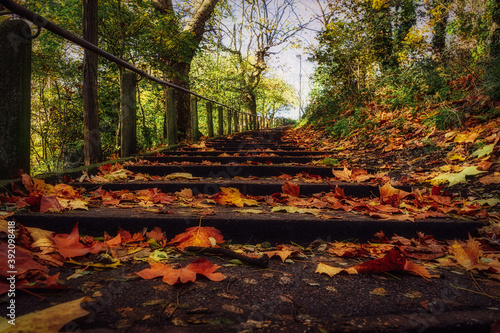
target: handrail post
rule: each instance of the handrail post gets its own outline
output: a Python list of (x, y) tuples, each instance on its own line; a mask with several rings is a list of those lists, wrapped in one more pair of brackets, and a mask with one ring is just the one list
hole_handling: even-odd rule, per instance
[(121, 98), (120, 102), (121, 112), (121, 126), (120, 131), (121, 137), (120, 152), (122, 158), (130, 156), (136, 152), (137, 148), (137, 139), (136, 120), (137, 116), (136, 111), (136, 88), (137, 82), (136, 73), (126, 70), (124, 70), (121, 75)]
[(175, 101), (175, 89), (170, 87), (166, 88), (166, 94), (165, 98), (166, 106), (165, 114), (166, 122), (164, 129), (165, 134), (164, 135), (167, 139), (168, 146), (176, 145), (177, 141), (177, 131)]
[(25, 173), (30, 173), (30, 137), (31, 95), (31, 51), (30, 28), (28, 24), (22, 20), (8, 20), (0, 24), (0, 145), (0, 177), (8, 179), (17, 174), (21, 168)]
[(249, 129), (249, 121), (250, 115), (248, 114), (243, 115), (245, 116), (245, 130), (248, 131)]
[(219, 136), (223, 136), (224, 133), (223, 108), (224, 107), (220, 106), (218, 108), (218, 134)]
[(206, 102), (207, 118), (208, 136), (210, 138), (212, 138), (214, 135), (213, 116), (213, 103), (209, 101)]
[(239, 113), (235, 111), (234, 111), (233, 115), (234, 127), (234, 132), (238, 132), (239, 130), (238, 125)]
[(193, 95), (190, 95), (190, 103), (191, 123), (191, 138), (192, 142), (195, 142), (199, 140), (199, 135), (198, 116), (197, 101), (197, 97)]
[(232, 131), (232, 112), (231, 110), (227, 110), (227, 129), (228, 135), (230, 135)]

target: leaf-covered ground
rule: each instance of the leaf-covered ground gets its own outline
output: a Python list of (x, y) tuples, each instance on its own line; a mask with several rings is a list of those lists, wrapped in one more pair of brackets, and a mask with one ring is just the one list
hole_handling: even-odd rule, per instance
[[(66, 184), (49, 185), (42, 180), (23, 175), (24, 190), (16, 189), (1, 196), (0, 224), (2, 265), (8, 263), (9, 239), (16, 239), (16, 269), (15, 280), (18, 323), (15, 327), (2, 323), (12, 331), (18, 330), (55, 332), (62, 328), (156, 331), (186, 326), (192, 331), (275, 331), (283, 327), (293, 331), (337, 329), (342, 330), (371, 331), (375, 329), (390, 331), (415, 330), (467, 322), (475, 329), (497, 317), (500, 304), (500, 275), (499, 160), (500, 120), (471, 124), (464, 130), (440, 131), (410, 121), (399, 127), (382, 119), (368, 141), (355, 134), (348, 139), (333, 140), (324, 132), (306, 127), (288, 130), (282, 140), (313, 151), (324, 151), (325, 155), (310, 164), (331, 169), (331, 175), (324, 177), (300, 173), (269, 177), (240, 178), (244, 182), (280, 183), (280, 191), (271, 195), (243, 195), (233, 187), (223, 187), (215, 195), (195, 194), (188, 188), (166, 193), (154, 187), (137, 190), (103, 190), (99, 185), (111, 182), (198, 182), (208, 180), (188, 173), (174, 173), (161, 177), (131, 172), (126, 166), (150, 164), (141, 159), (133, 163), (104, 165), (95, 175), (84, 174), (76, 181), (97, 185), (86, 189)], [(204, 217), (222, 213), (229, 206), (243, 214), (280, 213), (291, 214), (311, 214), (323, 219), (341, 218), (336, 212), (364, 214), (371, 218), (410, 221), (441, 216), (478, 218), (488, 223), (479, 236), (458, 240), (435, 239), (432, 235), (419, 233), (409, 238), (379, 232), (368, 242), (319, 240), (310, 244), (275, 244), (268, 242), (256, 244), (235, 244), (226, 242), (220, 230), (202, 225)], [(195, 211), (200, 217), (200, 225), (168, 239), (161, 227), (136, 233), (120, 230), (116, 235), (80, 236), (77, 225), (68, 235), (11, 223), (11, 211), (45, 213), (92, 210), (96, 207), (175, 215), (184, 210)], [(337, 185), (340, 181), (377, 186), (379, 194), (364, 198), (346, 196)], [(330, 190), (306, 197), (300, 187), (317, 183), (331, 184)], [(5, 300), (12, 286), (2, 282), (1, 291)], [(411, 192), (395, 188), (402, 185), (412, 186)]]

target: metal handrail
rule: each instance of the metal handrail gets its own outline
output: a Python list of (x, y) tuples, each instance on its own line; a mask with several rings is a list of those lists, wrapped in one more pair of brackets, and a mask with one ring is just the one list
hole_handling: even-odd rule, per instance
[(25, 18), (37, 26), (52, 32), (62, 37), (109, 60), (142, 76), (153, 81), (193, 95), (202, 99), (226, 108), (232, 111), (253, 116), (264, 117), (260, 115), (254, 115), (248, 112), (243, 112), (194, 92), (188, 89), (160, 79), (153, 76), (108, 52), (62, 28), (56, 24), (22, 6), (11, 0), (0, 0), (0, 4), (2, 5), (13, 13)]

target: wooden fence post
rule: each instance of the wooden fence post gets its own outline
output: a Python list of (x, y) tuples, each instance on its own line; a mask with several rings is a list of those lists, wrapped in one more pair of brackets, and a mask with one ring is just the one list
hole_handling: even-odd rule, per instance
[(239, 118), (239, 113), (235, 111), (233, 113), (234, 128), (234, 132), (238, 132), (239, 130), (238, 124)]
[(30, 144), (31, 70), (31, 37), (29, 25), (22, 20), (8, 20), (0, 24), (0, 148), (0, 178), (9, 179), (17, 174), (21, 168), (25, 173), (30, 173)]
[(166, 90), (165, 100), (166, 104), (165, 117), (164, 136), (167, 140), (167, 143), (169, 146), (177, 144), (177, 133), (175, 99), (175, 89), (169, 86)]
[(232, 112), (231, 110), (227, 110), (227, 129), (228, 135), (231, 134), (232, 130)]
[(198, 141), (199, 139), (199, 135), (198, 116), (197, 101), (197, 97), (193, 95), (190, 95), (190, 99), (191, 103), (190, 102), (191, 122), (191, 138), (192, 142)]
[(220, 106), (218, 108), (218, 134), (219, 136), (223, 136), (224, 133), (223, 108), (224, 107)]
[(137, 149), (136, 110), (136, 89), (137, 79), (135, 73), (127, 70), (124, 70), (121, 75), (121, 99), (120, 103), (121, 111), (121, 130), (120, 128), (121, 140), (120, 149), (122, 158), (130, 156), (135, 153)]
[(207, 116), (207, 121), (208, 133), (208, 137), (211, 138), (214, 136), (213, 115), (213, 103), (209, 101), (208, 100), (206, 104)]

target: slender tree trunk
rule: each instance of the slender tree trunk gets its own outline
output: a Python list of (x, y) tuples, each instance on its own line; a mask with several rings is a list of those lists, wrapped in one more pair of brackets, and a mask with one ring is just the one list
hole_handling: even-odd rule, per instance
[[(442, 62), (446, 46), (446, 31), (448, 19), (448, 13), (446, 8), (440, 6), (439, 13), (440, 11), (440, 16), (435, 24), (433, 28), (432, 43), (432, 47), (433, 59), (437, 62)], [(447, 0), (443, 1), (439, 1), (433, 0), (433, 7), (442, 5), (446, 5), (450, 2)]]
[(494, 0), (490, 3), (492, 15), (492, 20), (495, 27), (494, 31), (492, 32), (490, 48), (490, 56), (493, 58), (500, 58), (500, 0)]
[[(83, 103), (84, 135), (84, 161), (86, 165), (102, 161), (101, 141), (99, 126), (97, 92), (97, 76), (98, 56), (90, 51), (84, 50), (83, 73)], [(97, 29), (98, 23), (98, 0), (83, 0), (83, 38), (96, 46), (98, 43), (98, 33)]]

